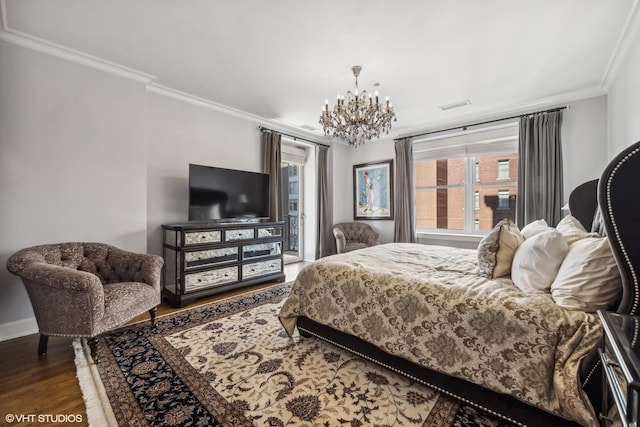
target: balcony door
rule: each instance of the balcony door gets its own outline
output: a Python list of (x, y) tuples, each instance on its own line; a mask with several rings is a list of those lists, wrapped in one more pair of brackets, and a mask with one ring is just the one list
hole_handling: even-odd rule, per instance
[(283, 144), (282, 149), (282, 161), (281, 165), (282, 179), (282, 204), (283, 220), (285, 221), (284, 244), (284, 259), (285, 263), (301, 261), (303, 256), (303, 221), (304, 217), (303, 210), (303, 175), (305, 156), (305, 150), (302, 148)]

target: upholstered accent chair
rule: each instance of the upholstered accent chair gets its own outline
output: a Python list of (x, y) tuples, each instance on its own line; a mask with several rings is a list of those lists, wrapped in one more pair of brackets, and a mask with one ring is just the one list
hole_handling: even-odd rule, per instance
[(160, 279), (163, 262), (160, 256), (129, 252), (107, 244), (96, 243), (71, 242), (36, 246), (20, 250), (11, 256), (7, 262), (8, 270), (22, 279), (31, 301), (40, 332), (39, 356), (45, 355), (49, 336), (86, 337), (95, 360), (97, 336), (103, 332), (117, 327), (146, 311), (150, 313), (152, 324), (155, 320), (156, 311), (161, 299)]
[(333, 231), (336, 241), (337, 253), (342, 253), (371, 246), (376, 245), (379, 235), (372, 227), (365, 223), (357, 222), (347, 222), (343, 223), (334, 224)]

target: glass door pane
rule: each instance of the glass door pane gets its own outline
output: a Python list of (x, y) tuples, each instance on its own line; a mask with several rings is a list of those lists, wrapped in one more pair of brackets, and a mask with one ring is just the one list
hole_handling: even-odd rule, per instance
[(302, 226), (301, 222), (302, 214), (301, 210), (302, 206), (302, 172), (303, 166), (298, 164), (287, 162), (282, 162), (282, 205), (283, 219), (285, 221), (284, 232), (284, 259), (285, 263), (289, 262), (300, 261), (302, 258), (302, 250), (301, 246), (302, 238)]

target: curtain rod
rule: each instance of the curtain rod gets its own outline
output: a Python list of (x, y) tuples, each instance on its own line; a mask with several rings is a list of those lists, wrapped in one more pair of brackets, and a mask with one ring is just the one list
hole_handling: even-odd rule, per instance
[(294, 139), (294, 141), (299, 140), (311, 143), (317, 145), (325, 146), (330, 148), (330, 145), (325, 144), (314, 141), (309, 140), (301, 137), (285, 133), (276, 130), (270, 129), (262, 126), (258, 126), (260, 131), (265, 131), (274, 132), (290, 137)]
[(491, 120), (465, 125), (458, 126), (449, 128), (410, 135), (393, 139), (396, 141), (408, 138), (414, 138), (419, 136), (423, 136), (452, 130), (461, 129), (466, 130), (467, 127), (469, 127), (498, 122), (527, 116), (532, 115), (555, 112), (563, 110), (569, 108), (567, 106), (560, 107), (529, 113), (503, 118)]

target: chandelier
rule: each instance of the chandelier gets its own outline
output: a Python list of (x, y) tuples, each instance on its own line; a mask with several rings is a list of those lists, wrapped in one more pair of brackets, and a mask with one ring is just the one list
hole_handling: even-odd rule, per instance
[[(351, 68), (355, 78), (355, 92), (348, 91), (345, 96), (338, 94), (337, 101), (332, 110), (329, 109), (329, 101), (325, 102), (319, 122), (323, 126), (325, 136), (330, 135), (356, 147), (375, 137), (380, 138), (381, 132), (388, 134), (391, 127), (391, 121), (397, 121), (396, 116), (388, 96), (384, 104), (380, 104), (377, 88), (374, 95), (367, 94), (365, 89), (359, 95), (358, 88), (358, 77), (363, 67), (356, 65)], [(379, 86), (376, 82), (375, 87)]]

